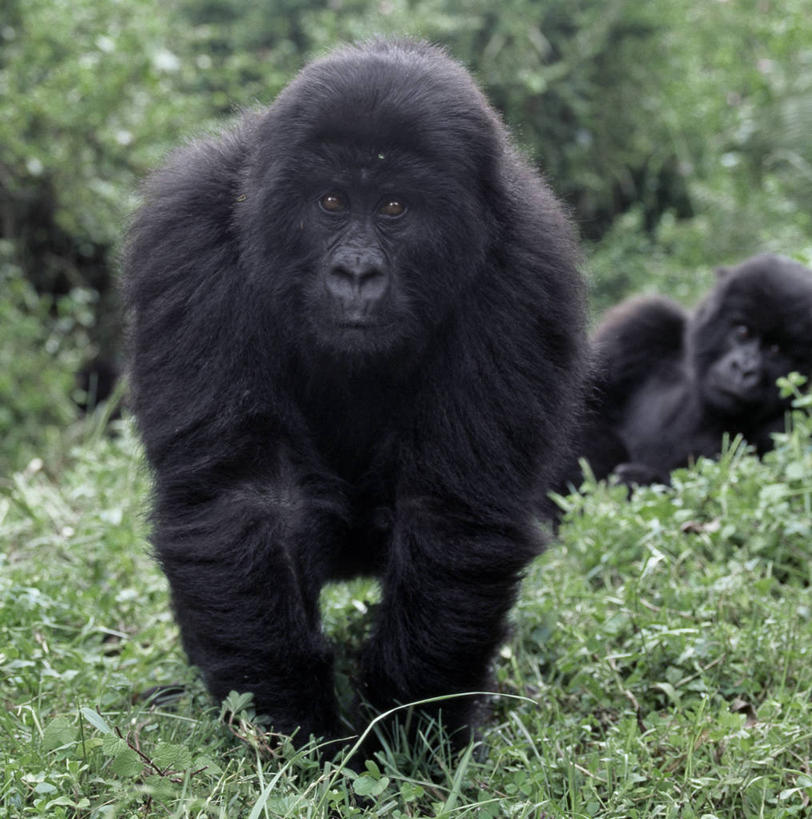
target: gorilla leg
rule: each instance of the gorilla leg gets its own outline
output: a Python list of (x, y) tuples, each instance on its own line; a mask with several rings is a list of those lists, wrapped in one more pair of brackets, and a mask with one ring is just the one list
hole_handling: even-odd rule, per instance
[(179, 508), (178, 502), (158, 502), (155, 546), (171, 587), (173, 602), (189, 659), (201, 668), (213, 695), (222, 699), (232, 690), (254, 692), (257, 713), (270, 715), (274, 730), (290, 734), (299, 726), (298, 741), (305, 742), (310, 734), (332, 736), (337, 729), (332, 670), (332, 653), (321, 632), (317, 598), (326, 574), (332, 539), (341, 526), (338, 504), (307, 495), (297, 486), (284, 481), (263, 483), (256, 481), (229, 488), (211, 501)]
[[(506, 631), (506, 618), (518, 590), (519, 573), (536, 551), (528, 532), (520, 532), (514, 520), (488, 526), (472, 514), (453, 520), (451, 513), (432, 515), (420, 512), (396, 525), (390, 562), (383, 580), (383, 597), (376, 629), (362, 656), (362, 693), (377, 710), (425, 698), (486, 689), (489, 683), (489, 664)], [(442, 713), (442, 721), (451, 733), (477, 721), (472, 718), (479, 704), (476, 697), (458, 697), (420, 708), (423, 713)], [(457, 736), (457, 740), (468, 740), (468, 732)]]

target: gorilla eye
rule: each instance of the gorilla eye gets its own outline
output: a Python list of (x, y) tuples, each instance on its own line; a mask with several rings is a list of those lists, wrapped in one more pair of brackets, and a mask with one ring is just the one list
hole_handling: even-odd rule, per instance
[(378, 212), (379, 214), (390, 217), (397, 217), (402, 215), (406, 209), (405, 205), (400, 201), (392, 199), (386, 201), (379, 207)]
[(742, 341), (748, 340), (752, 335), (751, 330), (747, 325), (743, 324), (735, 325), (733, 332), (736, 339)]
[(343, 197), (334, 193), (328, 193), (321, 197), (319, 201), (320, 207), (325, 211), (329, 213), (339, 213), (346, 210), (346, 204)]

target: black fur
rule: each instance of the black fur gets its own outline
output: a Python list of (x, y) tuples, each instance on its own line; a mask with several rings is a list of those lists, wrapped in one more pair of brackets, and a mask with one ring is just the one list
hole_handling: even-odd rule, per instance
[(771, 433), (783, 429), (786, 404), (780, 400), (775, 381), (793, 370), (812, 376), (812, 271), (797, 262), (771, 255), (759, 255), (731, 268), (719, 268), (717, 285), (691, 315), (671, 301), (657, 297), (631, 299), (610, 310), (593, 338), (597, 374), (596, 385), (583, 451), (599, 478), (613, 471), (626, 483), (667, 482), (669, 472), (700, 456), (716, 456), (720, 451), (723, 433), (740, 434), (761, 453), (772, 447)]
[[(306, 67), (265, 112), (244, 117), (234, 132), (182, 148), (150, 179), (126, 249), (126, 296), (132, 317), (131, 362), (134, 409), (155, 479), (153, 544), (169, 582), (185, 648), (217, 698), (234, 689), (254, 692), (257, 707), (279, 731), (330, 736), (338, 732), (330, 647), (321, 631), (317, 597), (324, 582), (364, 573), (380, 577), (383, 595), (374, 630), (360, 658), (362, 696), (378, 709), (424, 697), (482, 689), (522, 571), (540, 548), (531, 520), (531, 501), (562, 464), (581, 393), (582, 297), (571, 230), (551, 192), (511, 146), (503, 126), (465, 71), (436, 48), (411, 42), (376, 42), (339, 51)], [(463, 698), (444, 703), (442, 715), (451, 730), (469, 724), (475, 703)], [(407, 205), (400, 216), (389, 200)]]

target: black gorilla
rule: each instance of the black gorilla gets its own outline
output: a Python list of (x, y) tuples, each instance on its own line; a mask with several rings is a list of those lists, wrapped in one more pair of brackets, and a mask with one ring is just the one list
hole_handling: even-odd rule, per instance
[[(320, 628), (318, 598), (324, 582), (364, 573), (381, 578), (382, 600), (372, 634), (359, 659), (360, 696), (377, 709), (436, 695), (482, 690), (524, 567), (539, 550), (530, 504), (563, 461), (582, 392), (582, 296), (570, 226), (550, 191), (510, 145), (505, 129), (467, 73), (436, 48), (417, 43), (380, 41), (339, 51), (306, 67), (268, 110), (245, 117), (233, 133), (181, 149), (149, 182), (127, 246), (125, 288), (132, 319), (132, 380), (134, 409), (155, 479), (153, 544), (168, 579), (185, 648), (216, 696), (247, 690), (278, 731), (335, 736), (338, 726), (332, 679), (332, 652)], [(473, 702), (459, 697), (442, 704), (442, 715), (450, 730), (471, 723)]]
[(761, 453), (772, 447), (771, 433), (783, 429), (786, 404), (780, 400), (775, 379), (793, 370), (812, 375), (812, 272), (797, 262), (771, 255), (759, 255), (731, 268), (719, 268), (717, 285), (690, 316), (675, 303), (660, 297), (644, 297), (627, 301), (610, 310), (592, 338), (598, 376), (582, 452), (599, 478), (613, 471), (626, 483), (667, 482), (670, 470), (688, 464), (692, 458), (717, 455), (720, 451), (723, 433), (740, 434)]

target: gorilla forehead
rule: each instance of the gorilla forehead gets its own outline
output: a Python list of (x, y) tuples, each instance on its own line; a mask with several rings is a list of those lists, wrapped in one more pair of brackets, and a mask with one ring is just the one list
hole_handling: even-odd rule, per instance
[(713, 297), (718, 304), (724, 304), (725, 313), (735, 320), (746, 320), (747, 324), (764, 333), (777, 333), (784, 336), (808, 339), (812, 334), (812, 272), (801, 264), (784, 257), (765, 254), (753, 258), (732, 269), (720, 284), (718, 293)]
[(485, 162), (501, 154), (505, 143), (504, 129), (465, 70), (438, 48), (408, 41), (375, 42), (361, 46), (347, 47), (307, 66), (279, 96), (269, 110), (262, 128), (274, 138), (268, 140), (269, 147), (282, 141), (305, 152), (318, 152), (326, 145), (351, 145), (357, 156), (364, 153), (375, 156), (394, 150), (406, 151), (441, 167), (463, 174), (481, 173)]

